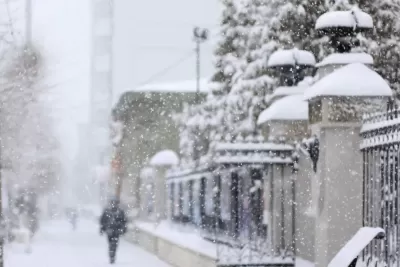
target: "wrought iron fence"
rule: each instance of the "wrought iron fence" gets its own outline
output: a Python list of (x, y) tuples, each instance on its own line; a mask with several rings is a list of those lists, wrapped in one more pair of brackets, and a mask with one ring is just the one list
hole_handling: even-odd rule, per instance
[(386, 112), (365, 115), (361, 132), (362, 137), (361, 148), (363, 155), (363, 222), (364, 226), (380, 227), (384, 229), (386, 234), (385, 238), (381, 240), (377, 239), (373, 241), (363, 252), (359, 266), (399, 266), (400, 262), (400, 231), (398, 218), (400, 194), (399, 193), (399, 183), (400, 175), (399, 171), (400, 149), (400, 126), (399, 109), (393, 103), (389, 103)]
[[(219, 142), (216, 147), (212, 166), (201, 172), (193, 170), (180, 175), (170, 176), (169, 188), (170, 200), (172, 202), (170, 214), (175, 214), (172, 219), (179, 223), (191, 223), (200, 228), (204, 238), (214, 243), (217, 251), (217, 265), (221, 267), (258, 266), (294, 266), (295, 249), (294, 224), (295, 225), (293, 180), (288, 181), (284, 169), (291, 171), (293, 147), (282, 143), (263, 142), (262, 141), (255, 142), (254, 138), (246, 142)], [(270, 198), (275, 199), (275, 204), (270, 207), (270, 217), (279, 218), (270, 221), (271, 223), (267, 225), (265, 219), (264, 190), (266, 182), (271, 183), (268, 194)], [(185, 212), (181, 207), (186, 205), (189, 200), (190, 211)], [(181, 188), (185, 188), (189, 186), (189, 193), (186, 197)], [(200, 220), (196, 219), (193, 215), (200, 213)], [(275, 171), (267, 172), (274, 169), (278, 169), (283, 171)], [(194, 183), (199, 185), (194, 187)]]

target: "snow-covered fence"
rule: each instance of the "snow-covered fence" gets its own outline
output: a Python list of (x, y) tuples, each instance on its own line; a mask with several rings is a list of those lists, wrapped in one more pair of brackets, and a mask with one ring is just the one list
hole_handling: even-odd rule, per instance
[[(202, 231), (204, 237), (216, 243), (218, 266), (235, 266), (240, 263), (244, 266), (255, 264), (262, 266), (270, 263), (289, 266), (294, 264), (295, 246), (295, 181), (292, 176), (294, 168), (293, 156), (294, 146), (281, 142), (264, 141), (261, 135), (244, 137), (240, 135), (235, 138), (218, 139), (213, 141), (210, 160), (208, 164), (185, 170), (171, 170), (168, 174), (169, 202), (169, 217), (177, 223), (191, 223), (198, 226)], [(264, 209), (265, 194), (271, 200), (268, 212)]]
[(381, 240), (374, 240), (364, 251), (360, 259), (365, 266), (393, 266), (397, 266), (400, 261), (399, 252), (400, 254), (400, 232), (398, 215), (399, 211), (400, 196), (399, 192), (400, 180), (400, 174), (399, 170), (400, 162), (400, 110), (390, 102), (386, 112), (377, 113), (365, 115), (361, 131), (362, 141), (360, 146), (363, 154), (363, 222), (364, 226), (377, 227), (382, 227), (387, 236)]
[[(376, 227), (361, 227), (358, 231), (335, 256), (328, 265), (328, 267), (340, 267), (342, 266), (355, 267), (360, 256), (360, 254), (367, 246), (371, 246), (371, 242), (381, 239), (385, 237), (385, 233), (382, 228)], [(367, 266), (376, 266), (375, 264)], [(364, 258), (363, 256), (364, 264), (365, 262)]]
[[(373, 114), (364, 121), (361, 144), (362, 154), (357, 147), (361, 138), (358, 134), (362, 113), (381, 109), (386, 99), (392, 96), (392, 92), (385, 80), (369, 67), (373, 62), (369, 55), (348, 55), (356, 41), (354, 37), (363, 32), (373, 30), (371, 17), (359, 10), (328, 12), (317, 21), (316, 30), (329, 39), (337, 52), (318, 65), (314, 83), (304, 91), (295, 86), (308, 73), (294, 71), (303, 68), (314, 72), (315, 60), (310, 52), (297, 50), (279, 51), (269, 57), (268, 66), (281, 73), (281, 85), (292, 87), (287, 97), (268, 103), (269, 107), (259, 116), (258, 125), (266, 124), (264, 136), (288, 137), (291, 141), (312, 135), (305, 143), (306, 148), (295, 151), (294, 147), (286, 142), (266, 142), (254, 136), (231, 138), (231, 132), (226, 133), (228, 138), (215, 140), (205, 147), (204, 158), (209, 157), (206, 163), (196, 158), (185, 159), (189, 164), (182, 164), (183, 170), (173, 170), (167, 176), (170, 218), (181, 225), (191, 223), (201, 229), (204, 236), (216, 243), (218, 266), (238, 266), (293, 265), (297, 253), (315, 261), (318, 267), (326, 267), (329, 262), (361, 226), (362, 216), (365, 226), (381, 226), (388, 235), (384, 241), (375, 241), (366, 249), (350, 250), (353, 257), (362, 251), (362, 258), (359, 262), (369, 266), (376, 263), (383, 266), (393, 266), (397, 263), (399, 232), (397, 227), (398, 197), (397, 189), (399, 150), (397, 128), (397, 111), (391, 109), (386, 113)], [(275, 100), (280, 97), (278, 92), (283, 90), (276, 90)], [(360, 216), (362, 203), (364, 215)], [(296, 247), (300, 243), (306, 243), (300, 248)], [(344, 254), (349, 249), (345, 245)], [(187, 142), (191, 148), (193, 143)]]

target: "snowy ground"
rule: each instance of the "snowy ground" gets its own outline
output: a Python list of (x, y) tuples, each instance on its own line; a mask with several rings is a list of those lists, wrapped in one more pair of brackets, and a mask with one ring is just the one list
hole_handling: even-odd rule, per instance
[[(78, 229), (74, 232), (66, 221), (53, 221), (44, 224), (41, 230), (34, 241), (32, 253), (26, 254), (22, 246), (18, 244), (7, 245), (5, 257), (5, 267), (52, 267), (56, 266), (61, 267), (95, 267), (110, 266), (108, 262), (105, 237), (98, 236), (98, 225), (90, 221), (84, 221), (80, 222)], [(122, 241), (118, 252), (116, 266), (139, 266), (168, 267), (168, 265), (149, 253), (129, 243)]]

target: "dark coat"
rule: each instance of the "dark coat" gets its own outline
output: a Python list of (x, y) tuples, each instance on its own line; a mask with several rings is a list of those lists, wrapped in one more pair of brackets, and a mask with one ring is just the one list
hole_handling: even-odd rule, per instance
[(125, 213), (121, 208), (117, 207), (109, 207), (104, 210), (100, 219), (100, 232), (102, 233), (106, 233), (108, 236), (117, 237), (127, 232), (127, 221)]

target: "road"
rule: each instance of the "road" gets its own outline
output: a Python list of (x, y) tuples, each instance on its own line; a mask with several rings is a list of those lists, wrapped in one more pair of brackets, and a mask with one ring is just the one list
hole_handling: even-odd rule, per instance
[[(76, 231), (72, 230), (70, 225), (65, 221), (52, 221), (44, 224), (39, 232), (33, 242), (31, 254), (26, 253), (22, 244), (8, 244), (6, 248), (5, 259), (5, 267), (96, 267), (111, 266), (108, 262), (108, 256), (106, 238), (98, 235), (98, 225), (90, 221), (84, 221), (80, 222)], [(117, 262), (112, 266), (126, 266), (139, 267), (143, 266), (160, 267), (170, 267), (154, 256), (132, 244), (122, 241), (117, 256)]]

